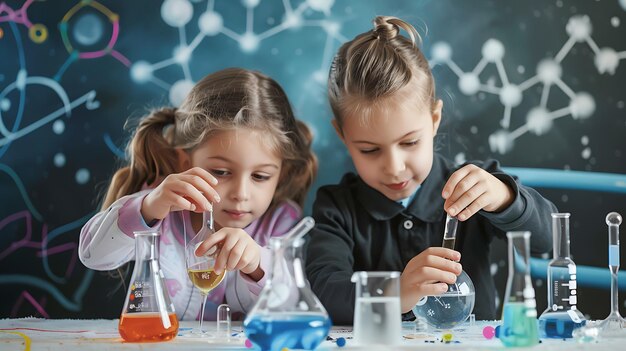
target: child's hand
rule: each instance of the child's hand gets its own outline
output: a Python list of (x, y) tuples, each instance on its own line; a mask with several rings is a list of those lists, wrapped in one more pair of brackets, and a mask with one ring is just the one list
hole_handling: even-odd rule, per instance
[(502, 210), (509, 206), (514, 199), (514, 194), (512, 189), (501, 181), (486, 171), (474, 165), (469, 164), (454, 172), (450, 177), (444, 187), (442, 193), (442, 197), (446, 200), (444, 204), (444, 208), (451, 216), (455, 216), (461, 221), (465, 221), (477, 212), (482, 209), (489, 212), (497, 212)]
[(462, 269), (461, 265), (455, 261), (460, 260), (460, 253), (450, 249), (439, 247), (430, 247), (411, 259), (405, 268), (401, 275), (401, 304), (403, 313), (410, 311), (423, 296), (439, 295), (447, 291), (448, 285), (456, 282), (456, 277), (461, 273)]
[(164, 219), (171, 211), (182, 210), (188, 210), (198, 212), (209, 210), (212, 207), (210, 201), (219, 202), (220, 198), (218, 194), (212, 186), (217, 184), (217, 179), (207, 171), (198, 167), (194, 167), (184, 172), (175, 174), (170, 174), (153, 190), (144, 198), (141, 209), (142, 215), (147, 223), (157, 219)]
[(198, 247), (196, 251), (196, 255), (202, 255), (208, 252), (217, 244), (219, 248), (216, 254), (216, 259), (214, 269), (217, 274), (221, 273), (225, 269), (230, 271), (235, 270), (239, 270), (243, 273), (249, 275), (251, 279), (258, 281), (263, 277), (264, 273), (260, 267), (261, 249), (259, 245), (253, 240), (251, 236), (242, 229), (238, 228), (223, 228), (213, 234)]

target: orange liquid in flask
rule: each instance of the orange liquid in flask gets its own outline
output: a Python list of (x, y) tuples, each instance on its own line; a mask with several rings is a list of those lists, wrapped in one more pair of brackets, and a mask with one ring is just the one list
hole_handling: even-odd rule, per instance
[(175, 313), (169, 313), (169, 318), (170, 324), (169, 328), (165, 328), (160, 314), (156, 313), (125, 313), (121, 315), (119, 326), (119, 332), (123, 339), (129, 342), (155, 342), (171, 340), (176, 336), (179, 328), (178, 320)]

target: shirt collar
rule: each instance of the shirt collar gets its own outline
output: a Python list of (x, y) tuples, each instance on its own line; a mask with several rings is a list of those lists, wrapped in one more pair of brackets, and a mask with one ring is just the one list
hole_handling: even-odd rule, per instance
[(356, 188), (357, 192), (357, 198), (366, 211), (376, 220), (388, 220), (403, 212), (408, 215), (416, 217), (426, 222), (438, 222), (443, 216), (443, 208), (444, 200), (440, 194), (449, 175), (444, 163), (444, 158), (435, 153), (432, 167), (430, 173), (421, 185), (419, 192), (415, 195), (415, 199), (409, 203), (408, 207), (405, 209), (403, 205), (386, 197), (386, 196), (369, 186), (359, 177)]
[(395, 201), (399, 203), (405, 208), (407, 208), (409, 204), (413, 201), (417, 194), (417, 193), (422, 185), (418, 185), (414, 192), (408, 197), (397, 201)]

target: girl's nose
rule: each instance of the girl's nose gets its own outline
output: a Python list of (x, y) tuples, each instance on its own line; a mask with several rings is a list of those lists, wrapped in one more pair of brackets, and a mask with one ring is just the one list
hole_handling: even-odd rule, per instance
[(384, 165), (384, 170), (385, 174), (396, 176), (405, 169), (405, 164), (404, 160), (402, 156), (399, 152), (391, 151), (385, 156)]
[(236, 200), (237, 201), (247, 201), (249, 198), (249, 186), (248, 182), (244, 179), (239, 179), (241, 180), (237, 181), (233, 189), (232, 190), (232, 198)]

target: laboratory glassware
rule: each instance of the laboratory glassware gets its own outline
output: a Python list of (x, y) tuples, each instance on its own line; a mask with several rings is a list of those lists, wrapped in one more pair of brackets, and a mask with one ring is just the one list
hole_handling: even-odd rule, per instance
[(272, 271), (266, 272), (267, 279), (256, 303), (244, 321), (244, 331), (249, 340), (264, 351), (272, 350), (295, 349), (313, 350), (326, 338), (331, 327), (331, 322), (327, 312), (321, 303), (312, 291), (304, 273), (302, 253), (302, 247), (304, 243), (303, 236), (312, 229), (315, 223), (311, 217), (306, 217), (284, 236), (270, 239), (270, 246), (272, 253)]
[(551, 338), (571, 338), (574, 330), (585, 325), (586, 321), (585, 317), (577, 308), (577, 294), (576, 265), (570, 257), (570, 246), (569, 213), (552, 213), (553, 249), (553, 258), (550, 262), (547, 269), (548, 283), (548, 306), (539, 319), (539, 325), (541, 336)]
[[(472, 281), (465, 271), (462, 271), (454, 284), (449, 284), (446, 292), (440, 295), (434, 296), (426, 296), (420, 299), (414, 307), (413, 312), (416, 317), (424, 321), (430, 326), (437, 329), (451, 329), (466, 320), (473, 310), (475, 302), (475, 288)], [(442, 246), (451, 249), (455, 249), (456, 235), (458, 224), (458, 219), (447, 214)]]
[(502, 343), (508, 347), (532, 346), (539, 343), (535, 294), (530, 277), (530, 231), (522, 232), (508, 232), (508, 258), (509, 269), (502, 315), (502, 324), (499, 337)]
[(145, 342), (164, 341), (172, 339), (177, 335), (179, 323), (165, 285), (164, 277), (159, 262), (159, 238), (160, 234), (156, 231), (139, 231), (134, 233), (135, 241), (135, 263), (124, 305), (118, 327), (121, 337), (128, 342)]
[(394, 271), (377, 271), (373, 272), (357, 271), (352, 276), (352, 282), (356, 283), (356, 291), (353, 332), (355, 343), (362, 346), (377, 345), (395, 345), (401, 342), (402, 320), (400, 297), (400, 272)]
[(626, 337), (626, 320), (619, 314), (618, 295), (618, 275), (620, 263), (619, 227), (622, 222), (622, 216), (616, 212), (612, 212), (607, 215), (605, 220), (608, 227), (608, 238), (609, 242), (608, 249), (608, 264), (611, 276), (611, 312), (605, 319), (598, 324), (599, 334), (601, 338), (608, 337)]
[(225, 276), (226, 272), (225, 270), (218, 274), (214, 271), (215, 260), (218, 250), (214, 245), (205, 255), (197, 255), (196, 251), (200, 245), (214, 233), (213, 216), (212, 208), (211, 210), (203, 212), (203, 217), (202, 226), (198, 233), (185, 245), (185, 257), (188, 276), (192, 283), (200, 292), (202, 296), (202, 304), (200, 313), (199, 330), (193, 330), (191, 334), (202, 336), (212, 336), (212, 334), (204, 331), (203, 326), (204, 312), (208, 294), (213, 289), (221, 283)]

